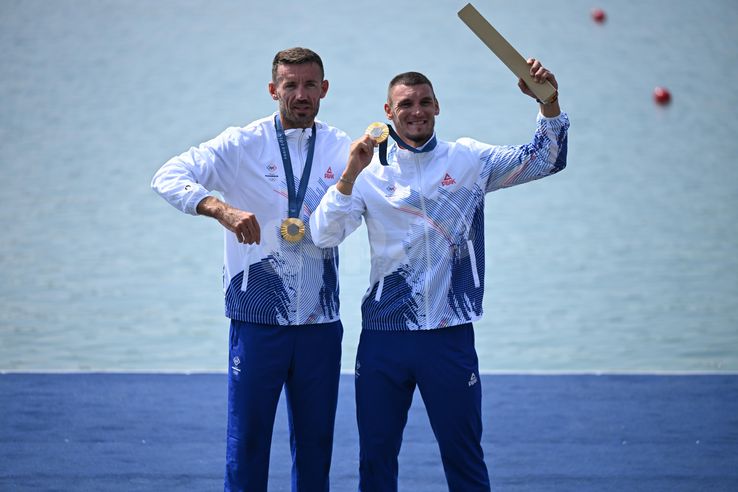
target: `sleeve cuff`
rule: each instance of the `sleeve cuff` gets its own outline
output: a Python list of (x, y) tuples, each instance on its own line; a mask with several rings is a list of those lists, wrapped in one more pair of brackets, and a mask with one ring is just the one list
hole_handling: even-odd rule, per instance
[(339, 205), (344, 206), (350, 204), (352, 200), (352, 195), (346, 195), (340, 192), (334, 184), (332, 187), (334, 201)]
[(187, 199), (185, 207), (185, 212), (191, 215), (199, 215), (197, 211), (197, 205), (206, 197), (210, 195), (206, 189), (202, 188), (196, 190), (192, 192), (189, 198)]
[(556, 121), (566, 117), (566, 115), (563, 111), (559, 113), (560, 114), (554, 117), (548, 117), (544, 116), (539, 110), (537, 117), (537, 121)]

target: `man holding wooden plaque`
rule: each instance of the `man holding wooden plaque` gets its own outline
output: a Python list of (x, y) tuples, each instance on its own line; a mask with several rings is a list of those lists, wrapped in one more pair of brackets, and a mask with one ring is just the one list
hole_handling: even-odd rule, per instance
[(536, 59), (528, 59), (517, 83), (523, 93), (538, 101), (537, 127), (529, 144), (499, 147), (465, 137), (450, 143), (437, 138), (434, 120), (441, 110), (430, 80), (418, 71), (399, 74), (390, 81), (384, 110), (391, 125), (372, 123), (363, 137), (353, 141), (346, 166), (338, 182), (328, 190), (310, 218), (312, 239), (319, 248), (335, 247), (365, 219), (371, 248), (370, 284), (362, 302), (362, 326), (355, 367), (357, 417), (360, 440), (360, 492), (392, 492), (397, 490), (398, 460), (405, 425), (416, 386), (422, 396), (439, 448), (450, 492), (489, 492), (490, 482), (482, 448), (481, 384), (472, 323), (481, 318), (484, 287), (484, 202), (487, 193), (555, 174), (566, 167), (568, 118), (559, 108), (557, 78)]

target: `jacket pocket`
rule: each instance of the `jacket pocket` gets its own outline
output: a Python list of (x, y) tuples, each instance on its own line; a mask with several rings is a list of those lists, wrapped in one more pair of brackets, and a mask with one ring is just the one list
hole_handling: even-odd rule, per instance
[(467, 245), (469, 254), (471, 270), (473, 277), (474, 284), (475, 288), (480, 288), (480, 280), (477, 265), (476, 257), (474, 247), (472, 240), (467, 240)]
[(249, 272), (251, 264), (251, 260), (256, 256), (252, 247), (248, 247), (244, 254), (243, 269), (243, 274), (241, 286), (241, 291), (244, 292), (247, 290)]
[(380, 301), (383, 289), (384, 281), (384, 277), (382, 277), (379, 282), (378, 285), (377, 290), (375, 294), (374, 299), (375, 303)]

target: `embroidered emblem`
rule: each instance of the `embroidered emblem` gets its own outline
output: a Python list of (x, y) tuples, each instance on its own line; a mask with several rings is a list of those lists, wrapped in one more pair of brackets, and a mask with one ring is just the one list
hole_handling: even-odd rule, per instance
[(325, 179), (334, 179), (334, 177), (335, 177), (331, 167), (329, 165), (329, 167), (325, 173), (324, 176)]
[(444, 186), (448, 186), (456, 183), (454, 179), (447, 173), (446, 173), (444, 178), (441, 183), (443, 187)]
[(269, 163), (266, 167), (267, 172), (264, 176), (270, 180), (271, 181), (273, 181), (280, 177), (279, 176), (276, 172), (278, 168), (277, 167), (274, 163)]

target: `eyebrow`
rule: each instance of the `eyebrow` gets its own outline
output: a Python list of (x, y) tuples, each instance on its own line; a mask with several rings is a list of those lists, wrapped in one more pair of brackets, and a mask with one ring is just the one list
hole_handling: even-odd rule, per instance
[[(434, 98), (430, 96), (426, 96), (420, 99), (421, 104), (422, 103), (427, 102), (433, 102)], [(412, 98), (404, 98), (399, 100), (395, 103), (398, 105), (408, 102), (412, 102)]]

